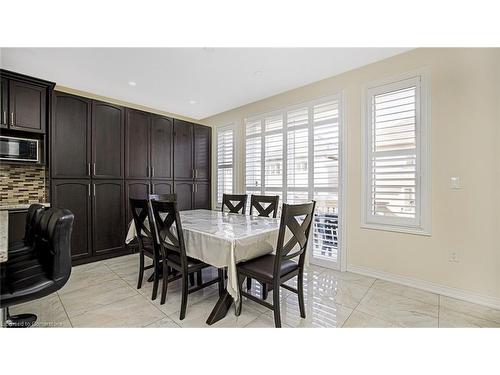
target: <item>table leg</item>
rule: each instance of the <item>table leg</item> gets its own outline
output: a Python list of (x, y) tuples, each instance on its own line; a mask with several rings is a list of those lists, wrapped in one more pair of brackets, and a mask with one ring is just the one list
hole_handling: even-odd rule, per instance
[(209, 316), (206, 322), (209, 326), (224, 318), (229, 310), (234, 301), (233, 297), (227, 292), (226, 288), (223, 293), (220, 297)]

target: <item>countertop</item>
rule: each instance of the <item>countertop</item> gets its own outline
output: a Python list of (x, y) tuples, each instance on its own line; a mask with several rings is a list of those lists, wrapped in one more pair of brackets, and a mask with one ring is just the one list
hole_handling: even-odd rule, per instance
[[(31, 204), (8, 204), (4, 205), (0, 205), (0, 211), (20, 210), (27, 210)], [(38, 203), (46, 207), (50, 207), (50, 203)]]
[(8, 257), (8, 211), (0, 211), (0, 263), (7, 261)]

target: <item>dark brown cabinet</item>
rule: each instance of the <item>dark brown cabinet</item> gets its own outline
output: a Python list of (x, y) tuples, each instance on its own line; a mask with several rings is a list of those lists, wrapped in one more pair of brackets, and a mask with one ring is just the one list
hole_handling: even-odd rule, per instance
[(194, 182), (174, 182), (174, 192), (177, 197), (177, 206), (179, 211), (185, 210), (189, 210), (193, 209), (193, 204)]
[(130, 210), (129, 198), (138, 199), (147, 199), (151, 191), (150, 180), (130, 180), (125, 182), (125, 198), (127, 225), (132, 219), (132, 214)]
[(117, 178), (123, 178), (124, 172), (124, 108), (122, 107), (102, 102), (93, 101), (92, 114), (92, 176), (98, 178), (104, 178), (108, 179)]
[(91, 211), (92, 189), (90, 180), (52, 180), (51, 197), (53, 207), (63, 207), (69, 209), (74, 215), (74, 221), (71, 242), (71, 251), (73, 260), (78, 260), (92, 255), (92, 230)]
[(0, 128), (7, 128), (8, 126), (8, 81), (5, 77), (1, 77), (0, 84)]
[(209, 182), (195, 182), (193, 197), (193, 209), (211, 209), (211, 196), (210, 191), (211, 191)]
[(168, 181), (163, 181), (153, 180), (151, 184), (151, 192), (154, 194), (169, 194), (173, 193), (173, 183)]
[(54, 85), (54, 83), (42, 80), (5, 70), (0, 70), (1, 86), (0, 90), (1, 94), (0, 103), (0, 127), (18, 131), (45, 134), (49, 118), (50, 99)]
[(193, 160), (194, 176), (195, 180), (208, 180), (210, 177), (210, 159), (211, 155), (210, 151), (211, 147), (211, 130), (209, 127), (198, 125), (193, 125), (194, 149)]
[(91, 114), (92, 100), (60, 92), (54, 93), (54, 107), (51, 131), (51, 143), (52, 147), (51, 168), (51, 176), (54, 178), (83, 178), (90, 177), (91, 173)]
[(92, 186), (93, 190), (92, 194), (93, 244), (94, 255), (97, 255), (124, 250), (125, 230), (124, 191), (123, 181), (115, 180), (103, 180), (101, 181), (93, 181)]
[(193, 155), (193, 124), (180, 120), (174, 119), (174, 151), (175, 155), (182, 155), (182, 157), (174, 157), (174, 180), (189, 180), (194, 178)]
[(125, 132), (126, 136), (125, 141), (125, 178), (137, 179), (138, 178), (149, 178), (151, 169), (150, 164), (150, 115), (147, 113), (130, 109), (126, 109)]
[(169, 118), (156, 115), (151, 115), (151, 140), (150, 144), (151, 150), (151, 177), (159, 179), (172, 179), (173, 177), (172, 169), (173, 151), (173, 121)]
[(33, 132), (44, 133), (46, 128), (47, 110), (47, 87), (34, 85), (32, 84), (14, 80), (10, 80), (9, 85), (9, 94), (10, 128), (16, 130), (21, 130)]

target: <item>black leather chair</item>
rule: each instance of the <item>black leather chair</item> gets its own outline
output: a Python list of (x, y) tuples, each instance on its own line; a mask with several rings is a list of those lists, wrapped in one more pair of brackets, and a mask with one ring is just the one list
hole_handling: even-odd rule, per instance
[(22, 259), (10, 259), (2, 265), (3, 271), (0, 286), (0, 306), (2, 310), (2, 315), (6, 320), (3, 325), (9, 327), (24, 327), (32, 325), (36, 320), (36, 316), (32, 314), (23, 314), (16, 316), (9, 316), (8, 307), (41, 298), (57, 291), (65, 285), (71, 273), (71, 236), (74, 217), (70, 210), (51, 208), (43, 211), (40, 220), (34, 229), (34, 244), (29, 253)]
[(24, 238), (22, 240), (9, 243), (8, 248), (8, 256), (10, 260), (23, 257), (30, 253), (34, 245), (35, 233), (35, 228), (39, 223), (44, 206), (40, 204), (31, 204), (28, 209), (26, 217)]
[[(294, 205), (283, 204), (280, 226), (276, 250), (276, 255), (269, 254), (238, 264), (237, 269), (240, 294), (274, 311), (275, 327), (281, 327), (280, 303), (280, 286), (298, 294), (300, 316), (305, 319), (305, 310), (303, 290), (303, 279), (304, 265), (309, 234), (314, 215), (315, 201), (310, 203)], [(262, 284), (268, 284), (273, 292), (273, 305), (242, 290), (243, 283), (247, 276), (257, 280)], [(294, 277), (297, 277), (297, 289), (284, 283)], [(236, 311), (236, 316), (241, 313), (242, 298), (240, 298)], [(291, 233), (290, 239), (285, 243), (287, 230)], [(291, 260), (298, 257), (298, 262)]]
[[(182, 279), (182, 292), (180, 316), (180, 320), (184, 320), (186, 312), (188, 295), (211, 285), (215, 283), (219, 283), (219, 294), (223, 293), (224, 285), (224, 280), (222, 268), (218, 270), (218, 277), (214, 279), (196, 286), (190, 289), (188, 287), (188, 276), (200, 272), (201, 270), (211, 266), (203, 262), (189, 257), (186, 254), (182, 225), (176, 202), (168, 201), (160, 201), (150, 200), (149, 205), (149, 219), (155, 246), (158, 246), (162, 257), (163, 271), (163, 279), (161, 299), (160, 303), (164, 305), (166, 298), (168, 283), (178, 279)], [(177, 274), (172, 275), (171, 269), (177, 271)]]
[(223, 213), (226, 206), (230, 213), (238, 213), (245, 214), (246, 210), (247, 194), (240, 195), (232, 194), (223, 194), (221, 210)]

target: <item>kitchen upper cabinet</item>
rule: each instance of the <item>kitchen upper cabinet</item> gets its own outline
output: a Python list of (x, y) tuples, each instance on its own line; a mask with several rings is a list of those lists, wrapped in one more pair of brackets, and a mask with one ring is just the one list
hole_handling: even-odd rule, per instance
[(198, 125), (194, 125), (193, 129), (194, 137), (194, 153), (193, 157), (194, 165), (194, 178), (197, 180), (207, 180), (210, 178), (211, 148), (211, 130), (209, 127)]
[(54, 108), (51, 129), (52, 159), (51, 157), (51, 172), (52, 178), (89, 178), (91, 174), (91, 112), (92, 104), (91, 100), (76, 96), (60, 92), (55, 92), (54, 97)]
[(93, 181), (93, 197), (92, 202), (93, 224), (93, 235), (94, 255), (124, 250), (125, 230), (124, 190), (124, 186), (123, 181), (111, 180), (103, 180), (101, 181)]
[(57, 207), (63, 207), (69, 209), (74, 215), (74, 220), (71, 238), (71, 253), (73, 261), (82, 258), (89, 257), (92, 253), (92, 238), (91, 205), (91, 193), (92, 195), (90, 180), (59, 180), (53, 179), (51, 182), (51, 196), (52, 206)]
[(150, 177), (150, 163), (149, 159), (150, 155), (150, 115), (147, 113), (130, 109), (126, 109), (126, 119), (125, 124), (126, 128), (125, 132), (126, 136), (125, 141), (125, 178), (138, 179)]
[(175, 182), (174, 187), (174, 192), (177, 196), (177, 206), (179, 211), (185, 210), (189, 210), (193, 209), (193, 202), (194, 182)]
[(93, 176), (97, 178), (123, 178), (124, 172), (124, 111), (123, 107), (118, 106), (102, 102), (93, 101), (92, 116), (92, 144)]
[(151, 174), (150, 176), (154, 178), (165, 179), (172, 179), (173, 177), (172, 169), (173, 151), (173, 121), (169, 118), (155, 115), (151, 115)]
[(5, 77), (1, 77), (0, 84), (0, 128), (7, 128), (8, 126), (8, 119), (9, 115), (8, 108), (8, 81)]
[(32, 132), (45, 133), (47, 117), (47, 87), (36, 85), (15, 80), (10, 80), (9, 85), (9, 115), (10, 117), (9, 124), (10, 129), (28, 131)]
[(152, 194), (169, 194), (173, 193), (173, 186), (172, 182), (164, 181), (157, 181), (153, 180), (151, 184), (152, 186)]
[(210, 182), (195, 182), (195, 185), (193, 197), (193, 209), (211, 209)]
[(189, 180), (194, 178), (193, 155), (193, 124), (180, 120), (174, 119), (174, 126), (174, 179), (179, 180)]

